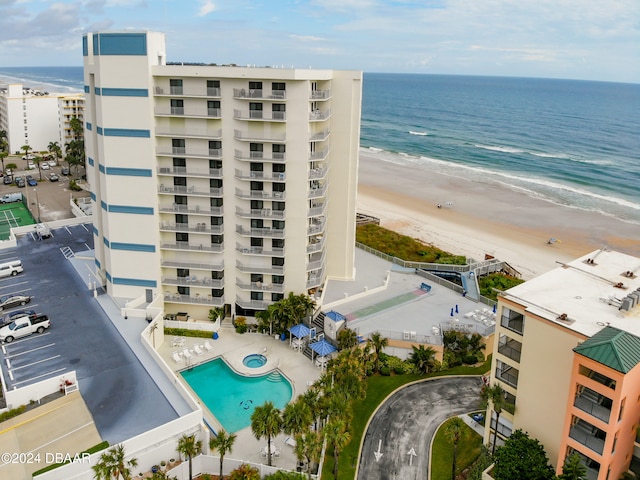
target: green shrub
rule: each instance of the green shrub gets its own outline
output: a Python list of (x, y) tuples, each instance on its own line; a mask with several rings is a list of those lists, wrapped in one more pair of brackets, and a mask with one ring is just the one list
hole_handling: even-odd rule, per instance
[(235, 327), (236, 333), (242, 334), (247, 332), (248, 326), (247, 328), (246, 317), (240, 316), (235, 319)]
[(22, 405), (20, 406), (15, 408), (7, 411), (0, 414), (0, 422), (3, 422), (21, 414), (26, 410), (26, 405)]
[(485, 297), (489, 298), (493, 300), (497, 300), (497, 290), (503, 291), (507, 290), (524, 282), (524, 280), (501, 273), (494, 273), (484, 276), (478, 277), (478, 283), (480, 290), (480, 294)]
[(69, 186), (70, 190), (75, 191), (82, 191), (82, 189), (77, 183), (74, 179), (69, 182)]
[[(84, 451), (80, 452), (80, 456), (85, 453), (91, 454), (102, 451), (109, 447), (109, 441), (104, 441)], [(32, 475), (34, 476), (41, 474), (59, 467), (69, 462), (63, 463), (54, 463), (34, 472)]]
[(470, 355), (466, 355), (462, 360), (464, 364), (468, 365), (472, 365), (478, 362), (478, 360), (476, 356), (472, 354)]
[(212, 338), (213, 332), (204, 331), (200, 330), (193, 330), (178, 328), (165, 328), (164, 331), (165, 335), (182, 336), (188, 337), (207, 338)]
[(265, 476), (265, 480), (297, 480), (306, 479), (306, 475), (294, 472), (286, 472), (281, 470), (272, 474)]
[(380, 368), (380, 374), (383, 376), (390, 376), (391, 371), (389, 367), (385, 366), (384, 366)]
[(253, 467), (247, 464), (243, 464), (231, 472), (228, 478), (231, 480), (260, 480), (261, 477), (258, 469)]

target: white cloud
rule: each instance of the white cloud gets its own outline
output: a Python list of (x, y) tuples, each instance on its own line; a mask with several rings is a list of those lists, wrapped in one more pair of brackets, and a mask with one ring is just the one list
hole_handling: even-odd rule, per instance
[(201, 2), (201, 6), (197, 14), (199, 16), (205, 16), (207, 15), (216, 9), (216, 7), (214, 3), (210, 0), (202, 0)]

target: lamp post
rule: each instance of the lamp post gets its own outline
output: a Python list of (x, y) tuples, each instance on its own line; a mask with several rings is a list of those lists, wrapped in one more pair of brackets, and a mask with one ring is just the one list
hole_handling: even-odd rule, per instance
[(37, 222), (40, 223), (40, 209), (38, 195), (37, 190), (36, 188), (32, 189), (34, 190), (36, 198), (37, 212)]

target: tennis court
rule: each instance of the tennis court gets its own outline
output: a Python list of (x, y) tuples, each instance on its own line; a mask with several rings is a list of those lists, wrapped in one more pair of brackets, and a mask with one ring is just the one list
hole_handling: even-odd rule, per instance
[(5, 204), (0, 204), (0, 240), (6, 240), (9, 238), (10, 228), (21, 226), (34, 224), (36, 223), (34, 219), (24, 203), (20, 202)]

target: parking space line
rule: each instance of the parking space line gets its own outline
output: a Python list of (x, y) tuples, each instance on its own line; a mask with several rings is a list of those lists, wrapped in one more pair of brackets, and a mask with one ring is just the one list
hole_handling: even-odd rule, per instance
[(65, 226), (65, 228), (69, 235), (72, 235), (72, 233), (69, 229), (69, 228)]
[(55, 373), (67, 370), (67, 369), (68, 368), (65, 367), (58, 369), (33, 377), (29, 378), (29, 379), (16, 382), (12, 382), (12, 385), (15, 386), (23, 383), (34, 382), (34, 380), (51, 375)]
[[(26, 341), (35, 339), (50, 335), (50, 332), (46, 331), (41, 334), (37, 335), (32, 335), (25, 337), (21, 339), (10, 342), (11, 345), (17, 345), (25, 342)], [(3, 345), (3, 349), (8, 344), (4, 343)], [(6, 355), (6, 349), (5, 351), (4, 349), (5, 353)]]
[(29, 364), (22, 365), (18, 367), (13, 367), (12, 370), (14, 371), (29, 367), (35, 365), (51, 360), (61, 357), (61, 355), (57, 355), (50, 357), (33, 362)]
[(91, 250), (91, 248), (86, 242), (84, 243), (88, 250)]
[(13, 287), (23, 284), (27, 284), (30, 282), (26, 281), (22, 281), (24, 282), (19, 282), (14, 284), (4, 285), (6, 286), (1, 286), (0, 289), (10, 288)]
[(50, 343), (52, 344), (45, 345), (21, 352), (20, 352), (13, 354), (9, 353), (5, 358), (9, 359), (23, 355), (29, 353), (53, 346), (56, 344), (54, 343)]
[(85, 225), (83, 222), (82, 224), (79, 224), (88, 232), (89, 230)]

